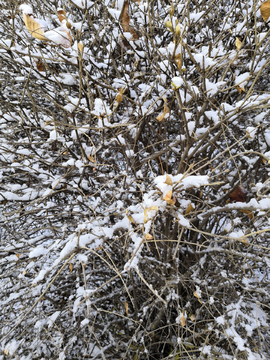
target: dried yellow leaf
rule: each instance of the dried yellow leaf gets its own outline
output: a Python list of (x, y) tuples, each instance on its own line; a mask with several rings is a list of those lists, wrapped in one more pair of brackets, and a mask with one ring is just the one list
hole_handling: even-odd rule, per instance
[(159, 121), (163, 121), (167, 113), (168, 114), (170, 111), (167, 105), (167, 100), (164, 96), (163, 101), (164, 99), (164, 105), (163, 114), (162, 112), (159, 116), (158, 115), (156, 119)]
[(267, 22), (267, 21), (270, 16), (270, 0), (269, 0), (265, 2), (261, 5), (260, 10), (262, 16), (265, 22)]
[(189, 203), (185, 212), (185, 215), (187, 215), (194, 210), (194, 208), (191, 203)]
[(154, 238), (153, 237), (151, 234), (147, 233), (146, 236), (146, 240), (150, 240)]
[(16, 257), (19, 259), (21, 255), (20, 253), (14, 255), (18, 256)]
[(120, 103), (123, 99), (123, 97), (121, 93), (118, 93), (115, 100), (116, 100), (117, 103)]
[(186, 323), (186, 319), (184, 315), (185, 314), (181, 314), (180, 318), (180, 322), (182, 326), (183, 327), (184, 327)]
[(176, 199), (172, 199), (172, 190), (170, 190), (165, 196), (163, 199), (170, 205), (174, 205), (176, 201), (174, 200)]
[(191, 315), (190, 318), (191, 321), (194, 322), (195, 322), (196, 318), (195, 315)]
[(149, 207), (146, 207), (144, 210), (144, 222), (145, 224), (148, 220), (148, 212), (152, 210), (158, 211), (158, 206), (153, 206)]
[(73, 270), (73, 264), (71, 263), (69, 263), (69, 271), (70, 269), (69, 273), (70, 275)]
[(246, 90), (242, 87), (241, 87), (238, 85), (235, 86), (235, 87), (240, 94), (243, 92), (246, 93)]
[(128, 304), (126, 300), (124, 304), (125, 306), (125, 310), (128, 317), (129, 315), (128, 308)]
[(130, 211), (127, 210), (126, 213), (126, 215), (130, 222), (134, 223), (135, 225), (135, 222), (132, 216), (131, 215)]
[(83, 54), (84, 44), (85, 43), (78, 43), (77, 47), (81, 54)]
[(42, 27), (32, 16), (27, 14), (23, 14), (23, 19), (26, 26), (26, 27), (31, 35), (39, 40), (45, 41), (48, 39), (44, 36), (44, 32)]
[(174, 13), (174, 8), (173, 4), (171, 4), (170, 17), (172, 17)]
[(236, 42), (235, 43), (237, 50), (240, 50), (242, 46), (242, 42), (240, 41), (238, 37), (236, 37)]
[(94, 156), (89, 155), (88, 158), (91, 162), (95, 163), (96, 162), (94, 158), (92, 157)]
[(249, 244), (247, 238), (243, 237), (241, 237), (240, 240), (245, 246), (249, 246), (247, 245)]
[(166, 27), (172, 32), (174, 32), (172, 24), (173, 23), (169, 20), (167, 20), (165, 24)]
[(179, 24), (178, 24), (175, 29), (175, 33), (177, 37), (180, 37), (181, 32), (181, 28)]
[(171, 185), (172, 187), (173, 183), (173, 182), (171, 178), (167, 173), (166, 175), (166, 181), (164, 183), (168, 185)]
[(200, 303), (202, 303), (200, 299), (200, 297), (196, 291), (193, 293), (196, 298), (197, 298)]

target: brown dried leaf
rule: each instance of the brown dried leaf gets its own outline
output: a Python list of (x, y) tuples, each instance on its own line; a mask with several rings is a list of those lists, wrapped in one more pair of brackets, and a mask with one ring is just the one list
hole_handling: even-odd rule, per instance
[(70, 275), (73, 270), (73, 264), (71, 263), (69, 263), (69, 271), (70, 269), (69, 273)]
[(127, 0), (125, 0), (124, 5), (122, 11), (122, 12), (119, 19), (124, 32), (129, 32), (129, 28), (130, 18), (128, 13), (129, 1)]
[(20, 253), (19, 253), (14, 255), (16, 255), (17, 256), (18, 260), (21, 255)]
[(129, 1), (130, 0), (125, 0), (119, 19), (120, 22), (124, 32), (130, 32), (133, 36), (131, 40), (133, 40), (132, 41), (140, 39), (137, 33), (134, 29), (134, 28), (130, 26), (130, 18), (128, 13)]
[(23, 14), (23, 19), (26, 26), (26, 27), (31, 35), (39, 40), (40, 40), (44, 41), (48, 39), (44, 36), (44, 32), (43, 29), (39, 23), (30, 15)]
[(62, 23), (63, 20), (67, 20), (66, 14), (65, 10), (62, 9), (57, 11), (58, 15), (58, 18), (61, 23)]
[(238, 85), (235, 86), (235, 87), (240, 94), (243, 92), (246, 93), (246, 90), (242, 87), (241, 87)]
[(44, 66), (43, 62), (39, 59), (38, 61), (35, 61), (36, 63), (37, 70), (41, 72), (44, 71)]
[(185, 215), (187, 215), (194, 210), (194, 209), (191, 203), (189, 203), (187, 208), (185, 212)]
[(261, 5), (260, 10), (262, 16), (265, 22), (267, 22), (269, 17), (270, 17), (270, 0), (269, 0), (265, 2)]
[(154, 238), (153, 237), (151, 234), (147, 233), (146, 236), (146, 240), (150, 240)]
[(247, 238), (243, 237), (239, 239), (241, 240), (240, 241), (246, 246), (248, 246), (249, 242), (248, 242)]
[(128, 317), (129, 315), (128, 308), (128, 304), (126, 300), (124, 304), (125, 306), (125, 310)]
[(246, 210), (239, 210), (243, 213), (248, 215), (247, 216), (251, 219), (255, 218), (254, 217), (254, 215), (252, 211)]
[(242, 186), (238, 186), (229, 196), (231, 201), (240, 202), (245, 202), (246, 198), (246, 193), (243, 187)]

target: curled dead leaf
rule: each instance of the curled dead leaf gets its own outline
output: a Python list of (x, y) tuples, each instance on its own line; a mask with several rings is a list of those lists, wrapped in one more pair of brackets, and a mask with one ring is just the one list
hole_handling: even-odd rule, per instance
[(244, 186), (238, 186), (229, 196), (231, 201), (240, 202), (245, 202), (246, 198), (246, 193), (243, 187)]
[(129, 32), (133, 35), (131, 40), (134, 41), (139, 39), (139, 37), (137, 33), (133, 27), (131, 26), (130, 25), (130, 17), (128, 13), (129, 1), (130, 0), (125, 0), (123, 5), (121, 13), (119, 19), (120, 22), (124, 32)]
[(73, 270), (73, 264), (71, 263), (69, 263), (69, 271), (70, 269), (69, 274), (71, 274)]
[(164, 101), (164, 105), (163, 114), (162, 112), (159, 116), (158, 115), (156, 119), (159, 121), (163, 121), (166, 116), (170, 111), (167, 105), (167, 98), (164, 97), (163, 99)]
[(239, 87), (241, 86), (237, 85), (235, 87), (240, 94), (243, 92), (246, 93), (246, 89), (245, 91), (244, 87)]
[(130, 211), (127, 210), (126, 213), (126, 215), (130, 222), (133, 222), (131, 223), (135, 224), (135, 222), (132, 216), (131, 215)]
[(67, 20), (66, 14), (65, 10), (61, 9), (57, 11), (58, 15), (58, 18), (61, 23), (62, 23), (63, 20)]

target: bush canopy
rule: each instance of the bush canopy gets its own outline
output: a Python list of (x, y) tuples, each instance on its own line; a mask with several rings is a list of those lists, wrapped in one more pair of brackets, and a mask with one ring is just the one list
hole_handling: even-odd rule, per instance
[(222, 0), (211, 1), (201, 0), (101, 0), (29, 0), (26, 4), (18, 0), (0, 0), (0, 204), (0, 359), (60, 359), (112, 359), (143, 360), (234, 359), (257, 360), (269, 359), (270, 245), (269, 237), (270, 181), (270, 146), (269, 111), (270, 89), (269, 2)]

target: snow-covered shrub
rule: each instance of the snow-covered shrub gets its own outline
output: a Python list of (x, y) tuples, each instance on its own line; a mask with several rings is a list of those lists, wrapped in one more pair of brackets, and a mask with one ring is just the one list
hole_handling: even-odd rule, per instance
[(270, 97), (268, 28), (260, 14), (260, 5), (252, 1), (145, 1), (31, 0), (26, 3), (0, 0), (0, 7), (0, 240), (0, 297), (1, 359), (206, 359), (269, 359), (269, 274), (270, 268), (268, 210), (270, 206), (269, 160), (270, 156), (269, 101)]

